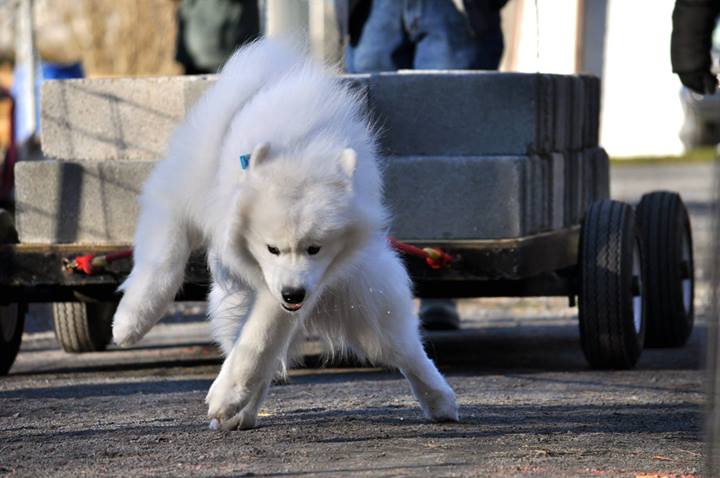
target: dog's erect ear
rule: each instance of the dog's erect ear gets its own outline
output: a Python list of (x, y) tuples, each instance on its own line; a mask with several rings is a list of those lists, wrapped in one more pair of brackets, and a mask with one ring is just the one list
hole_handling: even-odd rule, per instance
[(352, 178), (355, 172), (357, 165), (357, 156), (356, 151), (350, 148), (347, 148), (342, 151), (340, 158), (340, 164), (343, 170), (348, 177), (348, 178)]
[(256, 167), (264, 161), (267, 157), (269, 153), (270, 149), (270, 144), (264, 142), (257, 145), (254, 149), (251, 155), (250, 160), (250, 170)]

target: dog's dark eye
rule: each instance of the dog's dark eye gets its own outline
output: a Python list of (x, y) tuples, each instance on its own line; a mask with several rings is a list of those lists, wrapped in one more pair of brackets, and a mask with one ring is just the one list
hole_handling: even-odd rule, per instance
[(274, 255), (279, 255), (280, 253), (279, 249), (276, 247), (269, 245), (267, 245), (267, 248), (270, 253)]
[(307, 248), (307, 252), (309, 255), (313, 255), (317, 254), (320, 250), (320, 246), (311, 246)]

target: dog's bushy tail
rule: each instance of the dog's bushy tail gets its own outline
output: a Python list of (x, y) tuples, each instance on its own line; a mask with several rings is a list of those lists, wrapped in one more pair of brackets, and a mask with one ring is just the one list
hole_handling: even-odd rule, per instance
[(306, 60), (304, 53), (289, 41), (263, 39), (240, 49), (227, 62), (217, 80), (197, 102), (171, 137), (166, 157), (158, 163), (144, 186), (140, 199), (140, 212), (134, 240), (134, 264), (132, 272), (120, 287), (124, 294), (114, 318), (113, 333), (115, 342), (121, 345), (128, 345), (137, 341), (158, 322), (174, 299), (183, 281), (185, 268), (193, 247), (202, 242), (204, 233), (203, 218), (207, 213), (202, 206), (203, 200), (212, 186), (217, 169), (221, 146), (232, 118), (258, 91), (294, 67)]

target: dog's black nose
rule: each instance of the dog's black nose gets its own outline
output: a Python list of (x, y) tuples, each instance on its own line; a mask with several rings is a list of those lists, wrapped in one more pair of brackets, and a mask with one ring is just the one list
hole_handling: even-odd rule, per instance
[(292, 304), (299, 304), (303, 302), (305, 295), (305, 288), (298, 288), (284, 287), (281, 292), (283, 298), (287, 303)]

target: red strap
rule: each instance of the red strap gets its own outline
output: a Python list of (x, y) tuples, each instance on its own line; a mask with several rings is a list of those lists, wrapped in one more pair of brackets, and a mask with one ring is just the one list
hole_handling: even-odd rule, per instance
[(446, 253), (441, 248), (419, 248), (410, 244), (404, 243), (390, 236), (388, 239), (392, 247), (399, 252), (423, 258), (428, 265), (429, 266), (434, 269), (439, 269), (444, 267), (448, 267), (455, 261), (454, 257)]
[[(104, 270), (105, 266), (117, 260), (129, 258), (133, 257), (133, 249), (128, 249), (101, 255), (88, 254), (76, 257), (74, 260), (63, 260), (66, 270), (74, 272), (81, 272), (87, 275), (92, 275), (97, 272)], [(400, 253), (412, 255), (422, 258), (432, 269), (438, 269), (450, 266), (456, 259), (439, 248), (421, 248), (399, 241), (391, 236), (387, 238), (393, 248)]]
[(93, 275), (94, 273), (102, 271), (107, 265), (117, 260), (133, 257), (133, 249), (128, 249), (102, 255), (88, 254), (76, 257), (75, 259), (71, 260), (66, 259), (63, 261), (65, 269), (72, 272), (81, 272), (87, 275)]
[(105, 259), (107, 263), (111, 263), (117, 260), (128, 258), (131, 258), (133, 255), (133, 249), (129, 249), (111, 253), (105, 254)]

